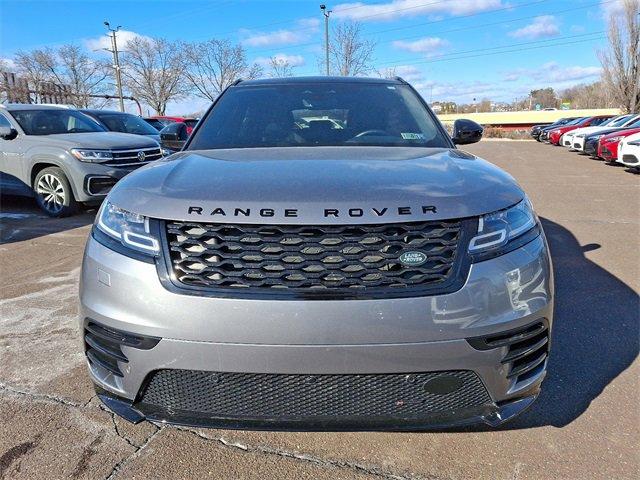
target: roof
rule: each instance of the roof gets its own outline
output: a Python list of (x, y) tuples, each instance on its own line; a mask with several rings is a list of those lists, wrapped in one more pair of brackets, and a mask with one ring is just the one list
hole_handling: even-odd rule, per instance
[(329, 83), (368, 84), (400, 84), (405, 82), (398, 78), (392, 79), (368, 77), (355, 77), (333, 76), (305, 76), (303, 77), (293, 77), (271, 78), (267, 78), (251, 80), (244, 80), (236, 85), (241, 86), (272, 85), (281, 84), (306, 84)]
[(123, 112), (115, 110), (90, 109), (80, 109), (81, 112), (91, 114), (96, 114), (105, 113), (112, 114), (116, 114), (133, 115), (127, 112)]
[(2, 108), (6, 108), (7, 110), (11, 110), (15, 111), (20, 110), (46, 110), (75, 109), (75, 107), (64, 105), (40, 104), (1, 104)]

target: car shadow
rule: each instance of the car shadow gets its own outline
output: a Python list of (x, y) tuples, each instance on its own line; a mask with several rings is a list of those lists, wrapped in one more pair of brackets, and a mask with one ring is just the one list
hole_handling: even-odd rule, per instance
[[(640, 350), (640, 298), (634, 290), (622, 281), (586, 257), (583, 253), (601, 248), (599, 244), (587, 244), (582, 246), (571, 232), (559, 224), (542, 217), (541, 221), (549, 243), (555, 273), (555, 309), (548, 372), (539, 397), (529, 410), (499, 428), (503, 430), (524, 429), (545, 426), (563, 427), (580, 417), (608, 385), (633, 363)], [(456, 431), (488, 431), (493, 429), (483, 426), (460, 429)]]
[(89, 225), (93, 222), (97, 211), (96, 207), (89, 209), (82, 209), (75, 215), (65, 218), (50, 218), (41, 211), (33, 198), (4, 195), (0, 195), (0, 245), (28, 240)]

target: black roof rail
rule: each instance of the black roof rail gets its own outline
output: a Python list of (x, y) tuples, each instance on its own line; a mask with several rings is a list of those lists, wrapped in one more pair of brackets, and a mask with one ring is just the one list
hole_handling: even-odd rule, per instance
[(402, 78), (403, 77), (398, 76), (397, 75), (394, 79), (399, 82), (405, 84), (409, 85), (407, 84), (409, 83)]
[(240, 78), (236, 80), (232, 83), (232, 86), (236, 86), (237, 85), (243, 81), (244, 80)]

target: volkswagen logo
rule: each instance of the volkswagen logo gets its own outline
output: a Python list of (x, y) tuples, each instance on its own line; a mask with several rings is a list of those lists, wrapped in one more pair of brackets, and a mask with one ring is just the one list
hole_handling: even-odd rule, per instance
[(137, 155), (137, 157), (138, 161), (142, 162), (145, 161), (146, 155), (143, 151), (139, 151)]
[(410, 251), (402, 254), (399, 258), (400, 263), (406, 266), (417, 266), (421, 265), (427, 261), (427, 257), (424, 253), (417, 251)]

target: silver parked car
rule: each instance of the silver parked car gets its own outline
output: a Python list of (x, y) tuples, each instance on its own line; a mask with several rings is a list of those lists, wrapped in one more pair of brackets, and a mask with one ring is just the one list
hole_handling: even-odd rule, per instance
[(483, 128), (470, 121), (458, 120), (451, 139), (421, 97), (404, 80), (313, 77), (243, 81), (227, 89), (204, 116), (181, 152), (134, 172), (116, 185), (103, 203), (85, 250), (80, 289), (81, 310), (80, 323), (90, 375), (104, 404), (132, 422), (147, 420), (206, 426), (311, 429), (406, 429), (483, 422), (494, 427), (526, 409), (537, 396), (546, 372), (553, 315), (553, 277), (546, 239), (529, 200), (512, 177), (491, 164), (455, 147), (480, 140)]
[(138, 135), (109, 132), (94, 119), (74, 109), (59, 106), (10, 104), (0, 106), (0, 190), (6, 194), (35, 196), (37, 202), (46, 214), (56, 217), (66, 216), (74, 213), (79, 203), (96, 204), (103, 200), (113, 185), (131, 171), (162, 156), (158, 141)]

